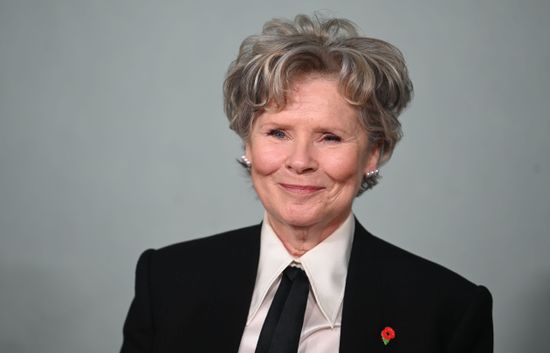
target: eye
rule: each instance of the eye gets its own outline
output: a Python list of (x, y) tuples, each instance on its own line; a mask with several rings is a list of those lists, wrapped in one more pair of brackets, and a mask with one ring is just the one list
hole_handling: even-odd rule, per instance
[(338, 136), (331, 133), (327, 133), (323, 135), (323, 141), (330, 142), (341, 142), (342, 139)]
[(286, 134), (283, 130), (277, 129), (273, 129), (268, 132), (269, 137), (270, 136), (272, 136), (278, 139), (282, 139), (286, 138)]

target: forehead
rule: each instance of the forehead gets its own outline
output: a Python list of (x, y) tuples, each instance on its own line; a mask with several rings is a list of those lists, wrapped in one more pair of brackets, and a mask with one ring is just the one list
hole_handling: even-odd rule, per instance
[(349, 125), (355, 127), (359, 122), (359, 110), (347, 102), (340, 92), (338, 79), (319, 75), (311, 76), (312, 75), (293, 80), (286, 94), (286, 103), (282, 108), (270, 107), (260, 115), (262, 121), (287, 121), (290, 123), (308, 122), (320, 124), (332, 123), (339, 125)]

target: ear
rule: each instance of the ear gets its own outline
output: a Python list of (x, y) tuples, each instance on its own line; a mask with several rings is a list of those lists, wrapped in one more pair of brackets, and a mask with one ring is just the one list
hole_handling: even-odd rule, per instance
[(251, 160), (251, 148), (249, 140), (244, 143), (244, 153), (245, 157), (249, 160)]
[(364, 174), (371, 172), (379, 168), (379, 163), (381, 155), (380, 156), (381, 150), (381, 146), (378, 144), (371, 147), (368, 152), (367, 159), (365, 166)]

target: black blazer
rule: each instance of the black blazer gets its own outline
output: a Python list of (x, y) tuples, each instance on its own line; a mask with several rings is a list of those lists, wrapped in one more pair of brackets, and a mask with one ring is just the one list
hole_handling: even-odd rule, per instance
[[(424, 353), (478, 353), (493, 352), (492, 303), (491, 295), (485, 287), (477, 286), (445, 268), (407, 252), (372, 235), (357, 222), (350, 259), (343, 305), (340, 347), (342, 353), (364, 352), (368, 353), (389, 352)], [(237, 353), (245, 325), (255, 282), (260, 246), (260, 224), (213, 236), (172, 245), (159, 250), (148, 250), (142, 254), (137, 264), (135, 294), (123, 329), (124, 337), (121, 353), (201, 353)], [(394, 329), (396, 335), (387, 346), (382, 342), (381, 331), (388, 326)]]

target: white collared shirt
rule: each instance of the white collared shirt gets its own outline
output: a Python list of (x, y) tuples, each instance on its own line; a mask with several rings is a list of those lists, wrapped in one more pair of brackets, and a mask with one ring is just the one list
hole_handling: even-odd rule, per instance
[(281, 279), (281, 275), (285, 268), (293, 263), (301, 267), (307, 275), (310, 283), (310, 288), (299, 345), (298, 353), (331, 353), (338, 352), (339, 348), (342, 307), (347, 271), (354, 231), (354, 218), (351, 212), (347, 219), (328, 237), (322, 242), (308, 251), (298, 259), (289, 254), (284, 246), (271, 227), (266, 216), (262, 226), (259, 265), (253, 294), (247, 321), (240, 344), (239, 353), (254, 353), (261, 329)]

